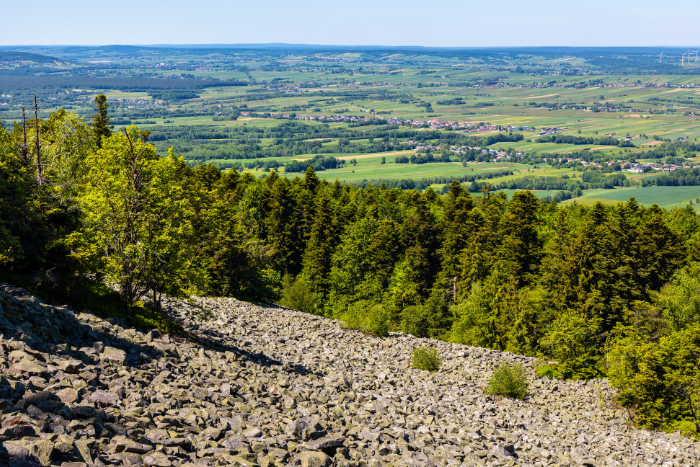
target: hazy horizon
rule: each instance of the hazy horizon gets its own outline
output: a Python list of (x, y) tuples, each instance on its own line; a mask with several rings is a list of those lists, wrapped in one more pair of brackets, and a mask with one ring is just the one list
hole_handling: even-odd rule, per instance
[(485, 2), (446, 0), (434, 8), (426, 8), (425, 4), (414, 0), (374, 2), (363, 0), (342, 4), (310, 0), (283, 2), (279, 0), (262, 0), (255, 2), (208, 0), (194, 4), (182, 0), (143, 2), (125, 0), (119, 7), (80, 0), (59, 3), (39, 0), (32, 3), (10, 3), (4, 7), (6, 18), (26, 18), (26, 21), (9, 21), (0, 32), (0, 43), (7, 46), (106, 45), (222, 45), (271, 44), (349, 46), (467, 47), (471, 48), (568, 46), (573, 47), (685, 47), (698, 41), (694, 28), (683, 26), (683, 18), (691, 18), (700, 11), (699, 3), (688, 0), (672, 0), (659, 10), (658, 3), (647, 0), (591, 1), (575, 4), (546, 0), (530, 3), (507, 0), (494, 4)]

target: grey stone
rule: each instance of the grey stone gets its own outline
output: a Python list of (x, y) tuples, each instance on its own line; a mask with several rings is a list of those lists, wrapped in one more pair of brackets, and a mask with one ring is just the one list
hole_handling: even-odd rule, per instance
[(102, 353), (102, 359), (103, 359), (118, 365), (123, 365), (126, 361), (126, 353), (122, 350), (107, 346), (104, 349)]
[[(461, 465), (700, 465), (700, 442), (673, 433), (647, 432), (630, 428), (625, 412), (615, 409), (614, 393), (605, 381), (557, 381), (535, 376), (533, 358), (393, 333), (381, 339), (343, 328), (337, 322), (287, 309), (216, 298), (163, 299), (164, 312), (182, 324), (188, 337), (142, 333), (117, 320), (103, 320), (87, 313), (41, 304), (42, 311), (16, 305), (12, 295), (25, 293), (0, 283), (0, 299), (12, 304), (12, 311), (0, 315), (0, 326), (42, 335), (41, 327), (50, 325), (59, 343), (46, 345), (33, 338), (21, 341), (7, 338), (0, 343), (0, 358), (4, 358), (6, 370), (0, 369), (0, 388), (11, 399), (0, 406), (4, 413), (0, 433), (0, 465), (11, 459), (14, 465), (53, 464), (80, 460), (89, 465), (332, 465), (343, 466), (398, 465), (414, 466)], [(525, 401), (492, 398), (482, 392), (494, 368), (503, 360), (522, 363), (530, 379), (530, 392)], [(412, 349), (426, 344), (436, 348), (444, 359), (440, 372), (431, 374), (409, 368)]]
[(110, 407), (116, 405), (118, 401), (116, 395), (108, 392), (98, 390), (94, 392), (88, 397), (88, 401), (94, 404), (99, 407)]
[(309, 448), (316, 450), (320, 450), (343, 446), (345, 441), (345, 438), (341, 436), (325, 436), (308, 442), (303, 445)]
[(325, 467), (330, 466), (332, 462), (330, 457), (326, 454), (322, 452), (312, 451), (307, 451), (299, 453), (298, 458), (302, 467)]

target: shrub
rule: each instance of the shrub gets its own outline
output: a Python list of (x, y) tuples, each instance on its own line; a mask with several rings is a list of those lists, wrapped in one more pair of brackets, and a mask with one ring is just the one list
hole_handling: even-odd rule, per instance
[(381, 304), (375, 304), (365, 301), (360, 301), (350, 305), (346, 312), (341, 315), (341, 320), (345, 327), (358, 330), (364, 333), (380, 337), (388, 334), (388, 315)]
[(527, 393), (528, 389), (528, 385), (523, 367), (519, 364), (512, 364), (502, 361), (495, 370), (489, 382), (488, 391), (490, 394), (502, 396), (510, 398), (523, 399)]
[(411, 367), (422, 370), (432, 372), (436, 372), (438, 371), (442, 361), (437, 350), (438, 349), (427, 347), (420, 347), (413, 350), (411, 362)]
[(308, 313), (315, 313), (317, 308), (318, 296), (312, 292), (307, 281), (300, 277), (295, 280), (288, 274), (282, 278), (282, 290), (281, 297), (279, 304), (285, 307)]
[(418, 337), (428, 337), (428, 321), (429, 315), (424, 306), (407, 306), (401, 313), (401, 323), (400, 327), (402, 332)]
[(619, 338), (613, 345), (609, 354), (610, 363), (608, 376), (611, 387), (618, 391), (616, 399), (624, 407), (631, 411), (635, 425), (644, 429), (671, 431), (680, 431), (699, 440), (700, 436), (700, 415), (696, 409), (700, 401), (700, 370), (697, 363), (700, 359), (700, 323), (694, 323), (683, 330), (661, 337), (657, 342), (649, 342), (645, 336), (634, 331), (627, 336)]

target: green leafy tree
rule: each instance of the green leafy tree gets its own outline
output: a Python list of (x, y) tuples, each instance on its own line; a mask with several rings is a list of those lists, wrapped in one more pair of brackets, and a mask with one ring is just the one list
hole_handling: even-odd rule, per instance
[(695, 437), (700, 436), (700, 369), (697, 363), (700, 359), (700, 323), (695, 323), (686, 329), (662, 338), (657, 342), (647, 342), (642, 335), (631, 333), (618, 340), (612, 348), (609, 356), (610, 366), (608, 377), (611, 385), (618, 390), (617, 400), (632, 413), (634, 422), (640, 427), (650, 429), (660, 429), (670, 431), (680, 430)]
[(162, 289), (168, 283), (167, 292), (175, 293), (182, 288), (182, 270), (192, 236), (192, 209), (178, 182), (176, 161), (173, 156), (160, 159), (153, 146), (144, 142), (138, 129), (130, 127), (122, 133), (115, 134), (104, 140), (103, 148), (88, 156), (86, 161), (90, 169), (85, 178), (80, 199), (84, 212), (83, 244), (82, 255), (93, 260), (98, 271), (104, 274), (106, 280), (118, 285), (121, 301), (125, 307), (131, 306), (150, 290)]
[(700, 263), (696, 262), (677, 272), (666, 285), (664, 285), (659, 293), (656, 297), (656, 301), (664, 307), (663, 314), (673, 331), (680, 331), (692, 324), (700, 322)]
[[(50, 269), (67, 276), (71, 272), (63, 270), (69, 261), (66, 257), (70, 249), (65, 238), (77, 228), (80, 214), (72, 197), (75, 183), (70, 177), (65, 177), (55, 168), (60, 165), (54, 156), (58, 146), (52, 138), (47, 140), (48, 170), (42, 176), (42, 183), (38, 184), (31, 161), (26, 160), (22, 147), (22, 135), (16, 131), (10, 133), (0, 125), (0, 269), (17, 273), (32, 274)], [(67, 152), (81, 152), (74, 139), (60, 146)], [(40, 138), (47, 133), (47, 126), (40, 120)], [(50, 131), (52, 137), (58, 132)]]

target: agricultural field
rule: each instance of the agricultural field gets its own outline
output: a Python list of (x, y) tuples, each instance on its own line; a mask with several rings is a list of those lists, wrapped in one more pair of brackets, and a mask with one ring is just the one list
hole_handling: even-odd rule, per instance
[[(356, 50), (200, 49), (114, 46), (109, 48), (18, 48), (28, 60), (0, 64), (0, 124), (11, 125), (21, 121), (21, 107), (31, 109), (36, 94), (41, 118), (62, 107), (87, 119), (94, 112), (93, 97), (101, 92), (107, 96), (116, 130), (133, 123), (150, 132), (151, 140), (162, 153), (171, 147), (191, 165), (213, 164), (225, 171), (234, 168), (260, 177), (274, 169), (285, 177), (301, 176), (302, 172), (284, 171), (291, 161), (316, 161), (318, 157), (339, 159), (339, 168), (317, 171), (320, 178), (355, 183), (383, 180), (428, 180), (422, 186), (441, 190), (451, 176), (503, 187), (529, 177), (556, 178), (563, 190), (536, 189), (538, 196), (545, 197), (578, 187), (567, 202), (616, 202), (633, 195), (643, 204), (684, 205), (696, 198), (695, 186), (644, 186), (657, 180), (660, 172), (624, 173), (627, 186), (604, 189), (591, 188), (603, 182), (571, 184), (586, 171), (619, 172), (624, 164), (683, 160), (685, 165), (696, 163), (696, 146), (668, 146), (683, 141), (694, 144), (700, 136), (700, 63), (680, 63), (680, 49), (639, 49), (637, 53), (605, 51), (483, 50)], [(440, 163), (396, 163), (397, 157), (426, 156), (448, 158)], [(510, 170), (496, 177), (488, 174)], [(567, 137), (587, 140), (556, 140)]]
[[(614, 204), (625, 201), (633, 197), (642, 205), (648, 205), (657, 204), (662, 207), (667, 208), (683, 207), (700, 199), (700, 186), (649, 186), (647, 187), (637, 187), (619, 188), (611, 190), (591, 190), (586, 192), (584, 196), (565, 201), (567, 203), (575, 202), (582, 204), (594, 204), (599, 201), (605, 204)], [(697, 205), (693, 204), (696, 209), (700, 208), (700, 204)]]

